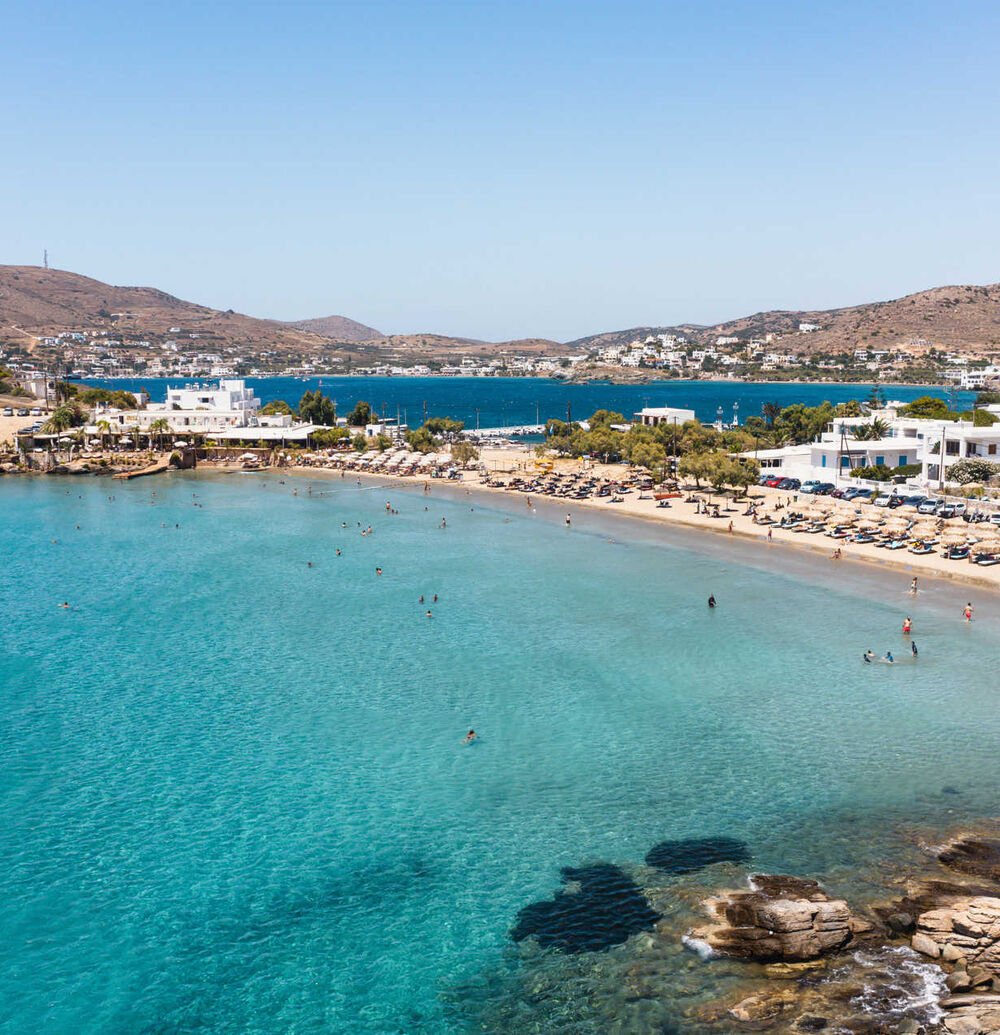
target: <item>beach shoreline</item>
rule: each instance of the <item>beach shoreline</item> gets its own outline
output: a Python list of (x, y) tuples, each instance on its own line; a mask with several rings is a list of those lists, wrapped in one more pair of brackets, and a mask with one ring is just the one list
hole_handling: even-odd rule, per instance
[[(677, 530), (694, 533), (707, 531), (729, 543), (756, 544), (755, 560), (790, 546), (799, 557), (824, 558), (832, 569), (851, 561), (869, 571), (879, 568), (924, 580), (971, 587), (993, 593), (1000, 592), (1000, 566), (976, 569), (968, 562), (950, 562), (938, 554), (914, 555), (905, 552), (905, 560), (872, 545), (850, 543), (794, 532), (774, 526), (756, 525), (738, 509), (717, 519), (695, 514), (695, 507), (681, 499), (670, 500), (670, 507), (660, 508), (653, 499), (640, 499), (632, 494), (619, 504), (609, 504), (606, 498), (562, 500), (538, 494), (483, 484), (477, 472), (459, 481), (367, 471), (347, 471), (342, 479), (339, 469), (316, 467), (273, 467), (254, 473), (311, 478), (348, 480), (412, 489), (429, 485), (431, 493), (441, 491), (452, 500), (471, 495), (496, 503), (499, 499), (523, 501), (540, 514), (552, 509), (573, 519), (580, 512), (640, 522), (647, 528), (664, 531)], [(227, 466), (200, 464), (195, 473), (246, 473)], [(790, 500), (790, 494), (759, 488), (750, 490), (752, 496)], [(833, 561), (833, 551), (840, 548), (841, 558)], [(767, 528), (772, 528), (772, 542), (767, 541)], [(510, 506), (511, 513), (520, 513), (520, 507)], [(708, 497), (710, 490), (693, 490)], [(732, 520), (732, 533), (727, 529)]]

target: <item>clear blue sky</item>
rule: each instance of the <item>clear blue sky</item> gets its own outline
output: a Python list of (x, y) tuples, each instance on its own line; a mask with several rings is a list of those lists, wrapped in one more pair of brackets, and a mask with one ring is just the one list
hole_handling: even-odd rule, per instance
[(47, 246), (53, 265), (120, 284), (149, 284), (204, 304), (284, 319), (342, 313), (391, 333), (426, 330), (496, 339), (534, 335), (565, 339), (601, 330), (693, 320), (710, 323), (767, 308), (826, 307), (895, 296), (942, 283), (1000, 281), (999, 5), (995, 3), (610, 2), (324, 3), (40, 3), (4, 8), (3, 161), (0, 165), (0, 262), (39, 263)]

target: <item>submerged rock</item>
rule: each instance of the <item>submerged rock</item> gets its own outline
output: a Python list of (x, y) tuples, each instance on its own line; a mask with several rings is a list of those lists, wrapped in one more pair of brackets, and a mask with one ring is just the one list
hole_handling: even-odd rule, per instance
[(844, 900), (831, 900), (814, 881), (785, 876), (759, 875), (751, 879), (752, 891), (727, 893), (704, 903), (717, 919), (716, 923), (691, 931), (691, 939), (706, 944), (717, 954), (765, 962), (811, 960), (844, 948), (854, 939), (853, 917)]
[(717, 837), (662, 841), (649, 850), (644, 861), (650, 866), (669, 873), (680, 874), (691, 873), (718, 862), (746, 862), (752, 858), (747, 844), (733, 838)]
[(639, 888), (616, 866), (604, 863), (578, 868), (563, 868), (561, 878), (566, 886), (550, 900), (531, 904), (520, 911), (517, 923), (510, 933), (516, 942), (532, 936), (542, 948), (555, 948), (568, 953), (596, 952), (624, 942), (634, 934), (653, 929), (660, 916), (651, 907)]
[(992, 881), (1000, 881), (1000, 840), (990, 839), (964, 838), (951, 843), (938, 853), (938, 858), (941, 863), (951, 869), (964, 874), (986, 878)]

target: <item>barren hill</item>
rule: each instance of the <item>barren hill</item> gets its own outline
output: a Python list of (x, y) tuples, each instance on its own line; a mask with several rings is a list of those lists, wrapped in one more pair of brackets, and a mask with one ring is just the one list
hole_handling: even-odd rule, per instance
[(296, 351), (315, 351), (326, 347), (324, 337), (275, 321), (257, 319), (230, 310), (220, 311), (185, 301), (154, 288), (114, 286), (67, 271), (28, 266), (0, 266), (0, 335), (23, 342), (38, 336), (62, 331), (101, 329), (137, 336), (163, 337), (178, 333), (196, 335), (209, 343), (283, 346)]
[(289, 322), (288, 326), (313, 333), (341, 342), (358, 342), (373, 341), (385, 337), (380, 331), (343, 316), (333, 315), (330, 316)]
[(710, 326), (689, 325), (632, 329), (595, 335), (569, 343), (571, 347), (592, 348), (629, 342), (649, 334), (682, 333), (690, 340), (709, 343), (719, 336), (762, 338), (768, 334), (795, 335), (801, 323), (817, 324), (821, 330), (794, 336), (795, 351), (820, 352), (850, 351), (861, 345), (880, 348), (923, 342), (956, 350), (987, 351), (1000, 346), (1000, 283), (983, 286), (953, 286), (934, 288), (893, 300), (822, 311), (768, 311)]

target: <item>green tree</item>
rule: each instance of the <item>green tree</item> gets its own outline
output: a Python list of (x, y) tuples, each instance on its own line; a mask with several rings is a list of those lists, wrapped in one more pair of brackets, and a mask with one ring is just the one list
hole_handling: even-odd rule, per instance
[(900, 415), (918, 418), (935, 419), (951, 419), (947, 404), (944, 400), (931, 396), (921, 396), (899, 410)]
[(666, 459), (666, 451), (661, 443), (652, 440), (637, 443), (631, 450), (630, 463), (646, 469), (652, 473), (658, 469), (662, 470)]
[(51, 412), (43, 427), (43, 431), (52, 434), (64, 432), (72, 428), (85, 424), (85, 418), (80, 408), (73, 403), (64, 403)]
[(431, 417), (425, 421), (423, 427), (432, 435), (441, 435), (447, 438), (454, 437), (463, 431), (464, 427), (464, 422), (452, 419), (448, 417)]
[(162, 449), (164, 436), (170, 433), (170, 426), (167, 420), (163, 418), (158, 418), (150, 423), (149, 431), (151, 439), (155, 438), (160, 449)]
[(311, 438), (314, 445), (320, 448), (331, 448), (350, 438), (350, 434), (346, 428), (340, 427), (319, 427), (312, 433)]
[(260, 414), (265, 416), (282, 415), (293, 415), (293, 410), (286, 401), (278, 399), (268, 403), (261, 408)]
[(407, 431), (405, 437), (410, 448), (425, 454), (436, 450), (438, 443), (424, 425), (423, 427)]
[(682, 477), (694, 479), (696, 486), (700, 488), (702, 479), (708, 479), (713, 466), (712, 454), (705, 452), (690, 452), (681, 456), (678, 465), (678, 472)]
[(762, 406), (762, 414), (766, 422), (768, 427), (772, 427), (775, 421), (781, 412), (781, 405), (775, 402), (765, 402)]
[(599, 426), (609, 426), (612, 424), (621, 424), (625, 422), (625, 418), (621, 413), (604, 409), (599, 409), (587, 420), (592, 431)]
[(451, 454), (454, 460), (464, 467), (480, 458), (480, 452), (472, 443), (465, 440), (458, 440), (451, 445)]
[(853, 430), (853, 438), (859, 441), (874, 441), (885, 437), (889, 432), (891, 427), (888, 421), (880, 418), (873, 418), (869, 423), (857, 426)]
[(322, 394), (318, 388), (315, 392), (306, 391), (299, 402), (298, 411), (299, 418), (306, 422), (322, 426), (333, 426), (336, 422), (336, 409), (332, 400)]
[(355, 450), (360, 453), (364, 453), (368, 448), (368, 440), (364, 433), (359, 432), (352, 437), (352, 444)]
[(372, 410), (370, 404), (364, 401), (359, 401), (354, 407), (347, 419), (348, 423), (351, 427), (363, 427), (371, 422)]

